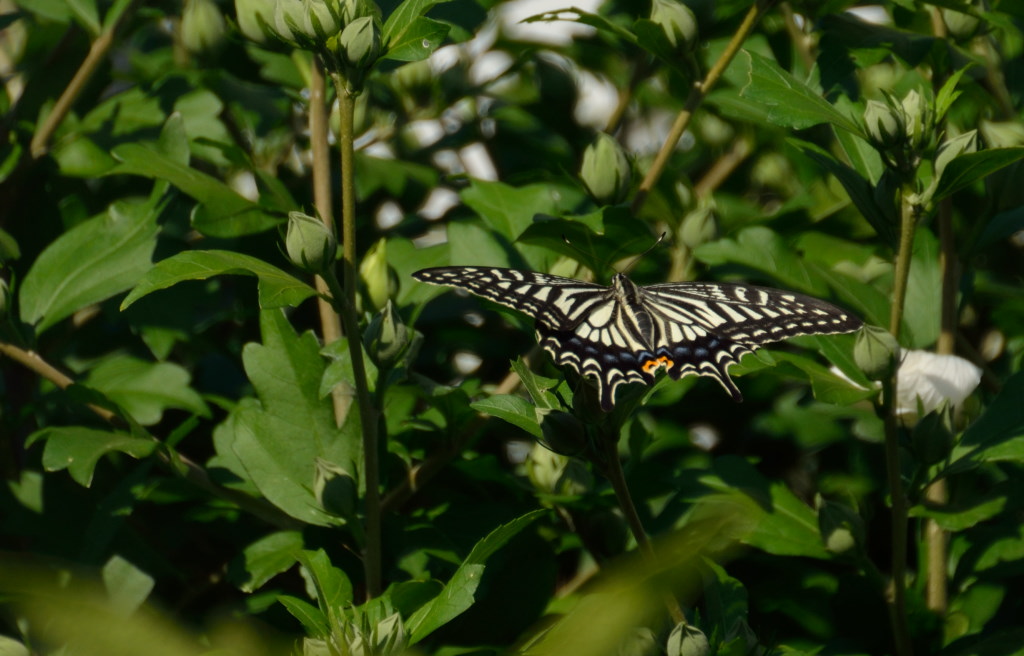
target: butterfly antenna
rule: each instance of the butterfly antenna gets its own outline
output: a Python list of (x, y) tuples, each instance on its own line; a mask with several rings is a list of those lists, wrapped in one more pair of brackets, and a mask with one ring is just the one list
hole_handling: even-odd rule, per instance
[(623, 271), (623, 273), (627, 273), (631, 271), (634, 266), (642, 259), (662, 243), (665, 239), (668, 233), (663, 231), (656, 241), (644, 251), (633, 258)]

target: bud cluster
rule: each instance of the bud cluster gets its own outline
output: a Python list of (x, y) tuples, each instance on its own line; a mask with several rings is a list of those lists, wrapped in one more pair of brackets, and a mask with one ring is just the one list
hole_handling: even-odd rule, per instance
[[(366, 73), (381, 54), (381, 11), (372, 0), (235, 0), (237, 20), (240, 30), (249, 39), (262, 44), (276, 39), (292, 47), (313, 51), (321, 55), (331, 71), (343, 73), (351, 88), (359, 88)], [(206, 2), (211, 0), (194, 0)]]
[(912, 90), (900, 101), (886, 94), (886, 102), (869, 100), (864, 111), (863, 118), (867, 134), (875, 146), (883, 153), (891, 153), (902, 150), (908, 150), (912, 153), (919, 152), (932, 142), (934, 131), (934, 111), (930, 102), (916, 90)]

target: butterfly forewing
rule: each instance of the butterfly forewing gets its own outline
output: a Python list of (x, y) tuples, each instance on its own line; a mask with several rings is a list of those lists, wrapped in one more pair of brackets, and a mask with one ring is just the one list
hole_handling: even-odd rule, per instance
[(559, 365), (566, 365), (596, 381), (603, 410), (612, 410), (616, 387), (626, 382), (654, 383), (656, 370), (663, 367), (675, 379), (691, 373), (715, 378), (735, 400), (743, 399), (729, 375), (728, 368), (760, 345), (799, 335), (843, 333), (855, 330), (862, 324), (858, 318), (823, 301), (799, 294), (753, 286), (706, 283), (669, 283), (638, 287), (623, 275), (617, 275), (611, 288), (555, 276), (500, 268), (476, 267), (445, 267), (419, 271), (413, 275), (424, 282), (458, 287), (523, 312), (536, 318), (538, 339)]

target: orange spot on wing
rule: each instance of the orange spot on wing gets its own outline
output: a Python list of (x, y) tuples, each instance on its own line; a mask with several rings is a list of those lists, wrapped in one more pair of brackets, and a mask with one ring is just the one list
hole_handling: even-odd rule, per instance
[(642, 364), (642, 368), (645, 373), (652, 374), (659, 368), (663, 366), (668, 369), (674, 366), (674, 362), (666, 356), (661, 356), (657, 358), (649, 360)]

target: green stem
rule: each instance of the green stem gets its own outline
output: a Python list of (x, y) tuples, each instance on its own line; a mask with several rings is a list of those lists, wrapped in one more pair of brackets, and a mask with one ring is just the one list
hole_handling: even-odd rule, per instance
[[(357, 282), (355, 214), (354, 151), (354, 118), (355, 98), (346, 88), (346, 81), (339, 73), (333, 73), (332, 77), (339, 103), (340, 115), (339, 145), (340, 151), (342, 204), (343, 286), (340, 298), (344, 299), (338, 308), (348, 343), (353, 369), (363, 442), (365, 493), (365, 531), (364, 566), (368, 598), (378, 597), (382, 593), (381, 570), (381, 518), (379, 480), (378, 434), (378, 414), (370, 394), (363, 357), (358, 318), (355, 311)], [(337, 294), (337, 280), (331, 269), (326, 278), (333, 294)]]
[(708, 72), (703, 81), (694, 84), (684, 105), (650, 168), (640, 185), (631, 207), (632, 214), (637, 215), (643, 207), (647, 197), (664, 170), (670, 156), (674, 152), (676, 145), (688, 126), (694, 112), (717, 82), (740, 49), (743, 43), (752, 31), (761, 15), (766, 11), (771, 1), (760, 0), (751, 7), (740, 26), (719, 58)]
[[(638, 514), (626, 481), (617, 449), (617, 441), (607, 436), (601, 436), (599, 440), (603, 452), (599, 455), (599, 465), (602, 471), (611, 484), (621, 509), (640, 550), (652, 565), (656, 565), (656, 555)], [(666, 590), (664, 597), (666, 606), (675, 623), (686, 623), (687, 619), (675, 596)]]
[[(906, 574), (908, 535), (908, 507), (902, 483), (899, 452), (899, 427), (896, 412), (896, 401), (898, 390), (897, 375), (895, 371), (889, 380), (883, 381), (883, 411), (885, 431), (885, 453), (892, 508), (891, 518), (892, 584), (889, 602), (891, 619), (897, 656), (908, 656), (912, 654), (906, 607)], [(901, 212), (900, 239), (895, 265), (893, 296), (890, 318), (890, 332), (899, 339), (912, 255), (914, 234), (919, 207), (910, 200), (913, 196), (910, 189), (905, 187), (900, 194)]]

